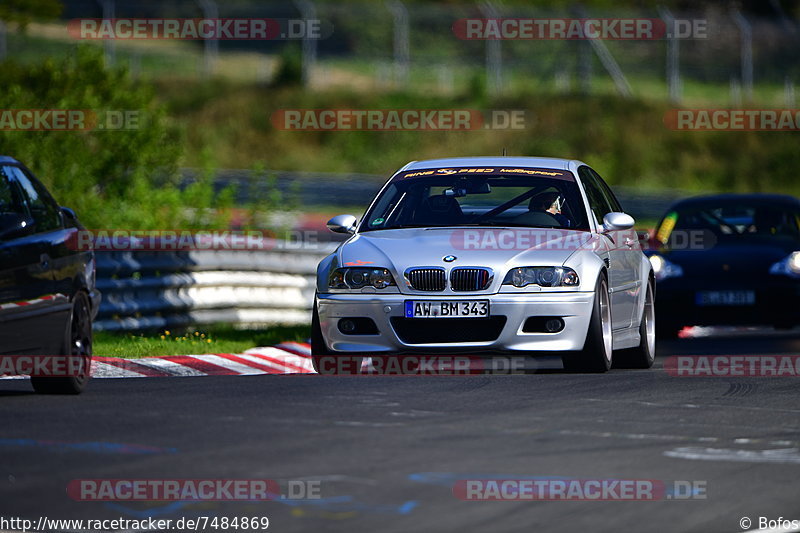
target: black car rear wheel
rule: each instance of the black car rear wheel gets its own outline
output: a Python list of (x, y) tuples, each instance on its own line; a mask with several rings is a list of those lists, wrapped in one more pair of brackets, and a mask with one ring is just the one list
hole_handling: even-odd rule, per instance
[(77, 376), (53, 377), (31, 376), (31, 382), (35, 392), (46, 394), (79, 394), (84, 390), (90, 378), (92, 350), (92, 325), (89, 301), (85, 292), (80, 291), (74, 296), (67, 337), (60, 354), (76, 358), (80, 370)]

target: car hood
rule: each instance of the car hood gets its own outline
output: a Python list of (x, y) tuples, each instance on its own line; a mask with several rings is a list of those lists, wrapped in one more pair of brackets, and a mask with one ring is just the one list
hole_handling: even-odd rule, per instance
[[(400, 275), (409, 267), (430, 266), (450, 267), (465, 266), (480, 266), (492, 268), (496, 274), (502, 274), (509, 268), (519, 266), (561, 266), (576, 250), (589, 248), (594, 235), (588, 232), (572, 230), (523, 228), (415, 228), (407, 229), (384, 230), (360, 233), (339, 248), (339, 264), (343, 266), (373, 266), (390, 268)], [(454, 260), (448, 262), (443, 259), (447, 256), (455, 256)]]

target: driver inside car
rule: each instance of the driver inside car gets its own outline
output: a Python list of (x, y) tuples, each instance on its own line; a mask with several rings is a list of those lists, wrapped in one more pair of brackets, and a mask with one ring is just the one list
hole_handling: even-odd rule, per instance
[(556, 192), (546, 192), (532, 197), (529, 203), (528, 212), (516, 218), (515, 222), (523, 224), (527, 224), (535, 226), (549, 226), (569, 228), (572, 225), (570, 219), (561, 213), (561, 207), (563, 203), (563, 198)]

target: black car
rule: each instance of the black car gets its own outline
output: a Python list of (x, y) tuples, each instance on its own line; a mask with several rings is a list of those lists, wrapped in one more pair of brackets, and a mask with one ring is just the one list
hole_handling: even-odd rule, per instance
[(677, 202), (669, 209), (656, 228), (654, 248), (649, 254), (657, 280), (656, 303), (658, 328), (661, 336), (674, 336), (683, 326), (704, 325), (772, 325), (779, 329), (790, 328), (800, 323), (800, 225), (800, 200), (791, 196), (771, 194), (726, 194), (691, 198)]
[(100, 294), (95, 287), (95, 264), (93, 252), (76, 250), (76, 232), (83, 230), (73, 210), (59, 206), (46, 189), (23, 164), (10, 157), (0, 156), (0, 356), (74, 356), (82, 358), (85, 371), (77, 375), (54, 377), (32, 376), (31, 380), (35, 391), (46, 393), (80, 393), (88, 381), (92, 350), (92, 320), (96, 316), (100, 301)]

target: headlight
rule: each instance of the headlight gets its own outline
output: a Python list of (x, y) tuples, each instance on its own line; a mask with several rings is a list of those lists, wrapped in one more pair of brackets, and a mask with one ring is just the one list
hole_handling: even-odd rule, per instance
[(772, 274), (778, 274), (787, 275), (793, 277), (800, 277), (800, 252), (797, 251), (792, 253), (787, 257), (780, 261), (772, 265), (769, 271)]
[(382, 268), (341, 268), (333, 271), (329, 277), (329, 288), (334, 289), (358, 289), (369, 286), (381, 289), (391, 285), (395, 285), (393, 278), (388, 269)]
[(570, 268), (562, 267), (517, 267), (508, 272), (503, 282), (504, 285), (512, 285), (519, 288), (524, 287), (530, 284), (535, 284), (544, 287), (571, 286), (577, 286), (579, 283), (579, 278), (576, 272)]
[(649, 257), (652, 267), (657, 282), (672, 277), (678, 277), (683, 276), (683, 268), (671, 262), (660, 255), (653, 255)]

